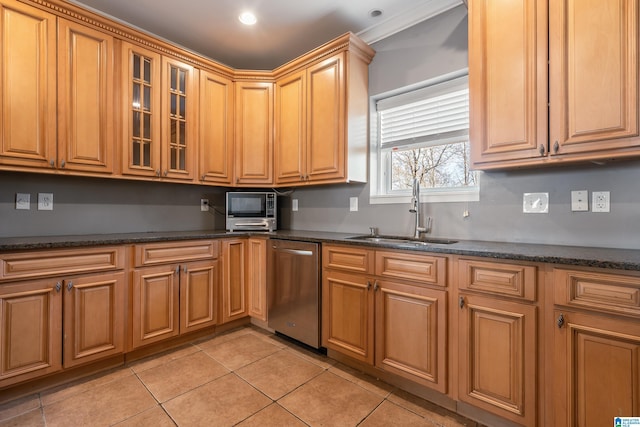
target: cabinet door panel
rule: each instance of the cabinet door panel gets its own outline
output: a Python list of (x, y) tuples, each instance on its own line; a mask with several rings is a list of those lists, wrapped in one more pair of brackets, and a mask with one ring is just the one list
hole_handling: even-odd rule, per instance
[(263, 321), (267, 321), (267, 297), (266, 293), (267, 285), (267, 240), (250, 238), (248, 241), (248, 252), (247, 263), (248, 261), (247, 275), (249, 298), (249, 316)]
[(113, 38), (103, 33), (60, 18), (59, 22), (58, 41), (59, 60), (58, 65), (58, 115), (59, 119), (58, 138), (58, 168), (105, 173), (113, 173), (114, 121), (114, 101)]
[(235, 121), (236, 125), (235, 136), (235, 184), (273, 184), (273, 84), (257, 82), (236, 82), (235, 98), (236, 110)]
[(167, 57), (162, 57), (162, 84), (162, 152), (161, 157), (163, 177), (184, 180), (192, 180), (195, 172), (194, 160), (197, 149), (197, 127), (196, 122), (198, 101), (198, 91), (197, 70), (190, 65)]
[(638, 134), (638, 31), (638, 2), (619, 0), (586, 0), (578, 2), (560, 1), (550, 3), (550, 94), (551, 142), (559, 141), (559, 154), (576, 153), (589, 151), (636, 146), (640, 145)]
[(125, 287), (124, 272), (69, 279), (64, 281), (64, 364), (66, 368), (123, 352), (124, 345), (125, 310), (124, 295)]
[(128, 174), (155, 177), (160, 175), (161, 131), (161, 58), (159, 54), (129, 43), (121, 42), (121, 61), (122, 121), (122, 172)]
[(0, 387), (27, 379), (57, 371), (61, 368), (61, 339), (62, 299), (61, 295), (56, 289), (56, 280), (32, 281), (17, 285), (3, 285), (0, 289)]
[(180, 333), (188, 332), (215, 325), (217, 320), (216, 299), (219, 280), (218, 260), (195, 263), (190, 263), (182, 265), (182, 270), (180, 282), (180, 303), (181, 307), (180, 312), (181, 320)]
[(248, 315), (246, 283), (246, 240), (223, 240), (222, 245), (222, 303), (221, 324), (244, 317)]
[(556, 318), (562, 313), (565, 323), (561, 329), (554, 324), (554, 377), (558, 382), (554, 387), (554, 395), (557, 401), (555, 425), (590, 427), (610, 425), (616, 416), (640, 416), (640, 326), (637, 321), (618, 320), (600, 316), (556, 311)]
[(469, 41), (470, 134), (472, 161), (477, 168), (486, 163), (540, 157), (539, 147), (547, 149), (547, 83), (546, 2), (538, 0), (508, 1), (479, 0), (470, 3)]
[(179, 322), (178, 318), (179, 302), (179, 288), (178, 275), (176, 266), (162, 266), (158, 267), (139, 269), (134, 272), (133, 295), (133, 335), (132, 339), (134, 348), (175, 336), (179, 334)]
[(465, 306), (459, 310), (459, 355), (460, 359), (459, 388), (459, 399), (513, 421), (528, 426), (534, 426), (536, 422), (536, 330), (536, 307), (530, 305), (474, 296), (464, 296)]
[(369, 279), (365, 276), (332, 272), (326, 272), (323, 276), (322, 301), (322, 340), (325, 347), (338, 351), (358, 360), (373, 364), (374, 350), (373, 345), (374, 335), (374, 320), (373, 293)]
[(306, 146), (307, 142), (306, 127), (306, 74), (304, 70), (276, 82), (276, 107), (275, 118), (276, 122), (275, 167), (275, 175), (276, 184), (296, 183), (305, 180), (306, 168)]
[(345, 176), (345, 111), (344, 54), (339, 54), (309, 68), (308, 73), (308, 114), (307, 118), (308, 140), (308, 148), (306, 153), (307, 173), (309, 180), (321, 180), (341, 178)]
[(447, 392), (446, 374), (446, 292), (391, 282), (379, 282), (379, 287), (376, 291), (376, 366), (437, 390), (443, 393)]
[(233, 172), (233, 93), (233, 85), (231, 81), (218, 75), (200, 70), (200, 134), (199, 159), (200, 167), (199, 172), (200, 180), (206, 183), (213, 183), (225, 185), (231, 185)]
[(27, 6), (15, 1), (4, 1), (0, 6), (0, 38), (1, 66), (0, 88), (1, 104), (0, 165), (5, 165), (49, 168), (56, 157), (56, 17), (38, 9)]

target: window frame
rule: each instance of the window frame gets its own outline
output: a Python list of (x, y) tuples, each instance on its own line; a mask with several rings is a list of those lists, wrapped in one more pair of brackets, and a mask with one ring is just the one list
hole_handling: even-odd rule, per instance
[[(380, 121), (377, 109), (377, 103), (383, 100), (398, 96), (404, 96), (409, 100), (420, 91), (427, 90), (432, 87), (457, 80), (468, 80), (468, 68), (436, 77), (419, 83), (379, 94), (370, 97), (370, 118), (372, 125), (370, 129), (370, 204), (380, 204), (409, 203), (411, 198), (411, 190), (389, 192), (391, 177), (386, 171), (390, 171), (391, 165), (391, 155), (383, 156), (380, 138)], [(421, 202), (466, 202), (479, 200), (479, 175), (476, 171), (476, 185), (472, 187), (462, 187), (458, 189), (448, 188), (421, 188)], [(454, 136), (428, 145), (441, 145), (440, 142), (447, 139), (452, 142), (461, 140), (459, 136)]]

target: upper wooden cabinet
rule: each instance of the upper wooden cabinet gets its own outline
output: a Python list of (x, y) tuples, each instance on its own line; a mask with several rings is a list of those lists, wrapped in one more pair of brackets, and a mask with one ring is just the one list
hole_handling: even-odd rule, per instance
[(343, 51), (327, 57), (326, 45), (311, 53), (311, 58), (306, 58), (307, 62), (314, 61), (302, 69), (294, 72), (289, 71), (276, 81), (275, 154), (275, 185), (302, 185), (312, 183), (332, 183), (354, 181), (366, 182), (367, 176), (368, 116), (368, 66), (374, 52), (349, 34), (336, 40), (341, 43)]
[(469, 61), (472, 159), (475, 169), (488, 169), (597, 160), (640, 155), (638, 100), (638, 7), (636, 3), (615, 0), (578, 2), (531, 0), (512, 2), (496, 2), (481, 0), (469, 3)]
[(59, 18), (58, 27), (58, 148), (56, 164), (58, 168), (87, 172), (112, 173), (114, 165), (115, 136), (114, 107), (114, 42), (111, 36), (86, 26)]
[(180, 180), (193, 180), (196, 170), (195, 157), (197, 150), (198, 71), (193, 66), (128, 43), (122, 42), (122, 72), (123, 108), (123, 138), (124, 144), (123, 173), (129, 174)]
[(49, 168), (50, 162), (56, 160), (56, 16), (12, 0), (1, 0), (0, 5), (0, 25), (1, 73), (0, 86), (1, 100), (0, 107), (2, 111), (0, 151), (0, 166)]
[(235, 103), (236, 107), (235, 124), (235, 184), (252, 186), (269, 185), (273, 184), (273, 84), (268, 82), (243, 82), (235, 82)]
[(206, 183), (231, 186), (233, 177), (233, 162), (234, 146), (233, 131), (234, 107), (233, 103), (234, 95), (234, 89), (232, 81), (219, 75), (201, 70), (200, 75), (200, 106), (199, 110), (200, 120), (199, 147), (199, 178), (201, 182)]
[(17, 2), (9, 0), (0, 3), (2, 26), (2, 87), (2, 142), (0, 146), (0, 165), (13, 166), (21, 169), (34, 167), (49, 170), (72, 170), (90, 174), (111, 174), (114, 170), (114, 57), (114, 42), (111, 36), (100, 31), (59, 18), (57, 24), (55, 16)]

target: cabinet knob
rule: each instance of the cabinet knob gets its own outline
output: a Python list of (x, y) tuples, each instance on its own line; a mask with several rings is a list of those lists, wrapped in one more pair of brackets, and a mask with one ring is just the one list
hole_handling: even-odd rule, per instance
[(157, 177), (160, 177), (160, 170), (156, 170), (156, 172), (155, 172)]
[(371, 282), (369, 281), (367, 281), (367, 290), (370, 290), (372, 285), (371, 286)]
[(545, 154), (545, 148), (543, 144), (540, 144), (539, 147), (539, 151), (541, 156), (544, 156)]
[(185, 273), (185, 275), (188, 271), (188, 269), (186, 265), (183, 267), (183, 273)]
[(176, 266), (175, 270), (175, 274), (179, 274), (180, 270), (180, 266), (178, 266), (180, 265)]
[(464, 298), (465, 297), (461, 296), (459, 298), (459, 306), (461, 309), (464, 308), (465, 302)]
[(374, 287), (373, 287), (376, 292), (379, 290), (379, 285), (377, 280), (375, 281), (374, 282)]
[(165, 170), (163, 174), (164, 174), (165, 177), (168, 176), (168, 170)]
[(201, 180), (204, 181), (205, 180), (205, 176), (204, 173), (201, 177)]
[(49, 163), (50, 163), (50, 165), (52, 168), (55, 167), (55, 160), (53, 159), (51, 159)]
[(70, 280), (67, 284), (67, 290), (70, 291), (72, 290), (73, 286), (73, 282), (71, 281)]
[(59, 167), (64, 168), (65, 168), (66, 164), (65, 160), (63, 159), (61, 162), (61, 166)]
[(558, 318), (556, 322), (558, 328), (562, 328), (564, 326), (565, 322), (564, 315), (561, 313), (558, 317)]
[(554, 153), (558, 153), (559, 151), (559, 147), (560, 149), (558, 141), (555, 141), (554, 146), (553, 144)]
[(61, 282), (57, 282), (55, 288), (56, 292), (58, 292), (58, 294), (61, 290), (62, 286)]

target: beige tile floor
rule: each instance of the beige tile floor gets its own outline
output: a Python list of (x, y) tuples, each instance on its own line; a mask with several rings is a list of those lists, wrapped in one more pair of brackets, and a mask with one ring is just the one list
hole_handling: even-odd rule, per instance
[(391, 386), (320, 355), (310, 352), (277, 337), (251, 327), (245, 327), (210, 339), (197, 341), (167, 353), (131, 363), (119, 369), (16, 400), (0, 406), (0, 426), (154, 426), (299, 426), (422, 426), (441, 427), (476, 426), (475, 422), (465, 419)]

